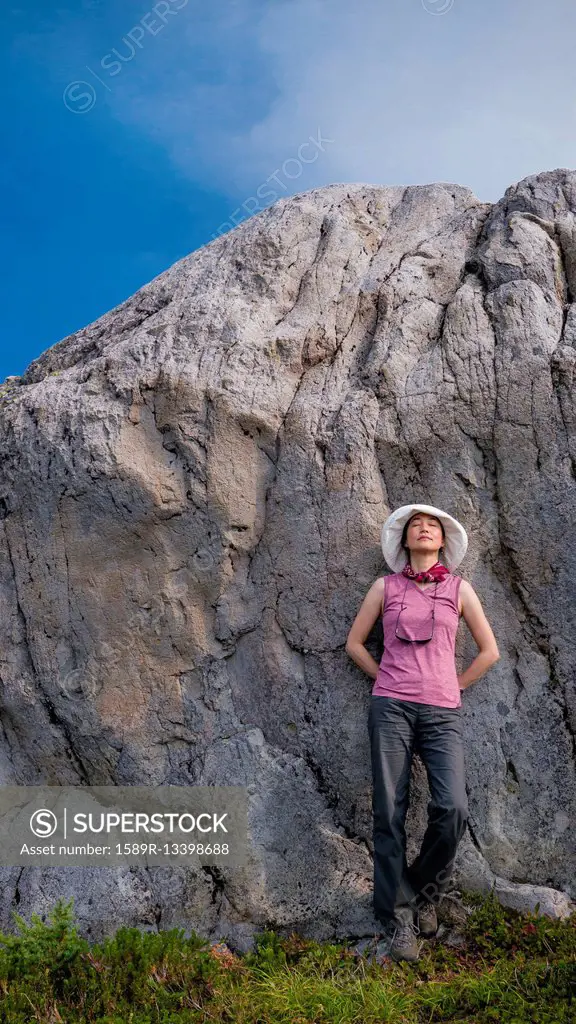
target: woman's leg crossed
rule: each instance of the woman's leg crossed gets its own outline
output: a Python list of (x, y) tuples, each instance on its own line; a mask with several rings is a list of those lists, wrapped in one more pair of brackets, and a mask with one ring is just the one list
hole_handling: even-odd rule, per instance
[(374, 890), (374, 911), (376, 918), (386, 925), (396, 918), (404, 917), (411, 920), (413, 911), (410, 902), (414, 900), (415, 894), (407, 875), (405, 823), (409, 798), (409, 786), (414, 740), (416, 713), (413, 704), (393, 698), (372, 696), (368, 722), (370, 740), (373, 786)]

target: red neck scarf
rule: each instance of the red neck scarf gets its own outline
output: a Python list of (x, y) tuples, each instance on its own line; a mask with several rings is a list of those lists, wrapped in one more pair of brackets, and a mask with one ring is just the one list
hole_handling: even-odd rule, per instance
[(442, 582), (446, 575), (450, 574), (450, 570), (438, 561), (426, 571), (416, 572), (413, 568), (408, 560), (402, 571), (403, 575), (417, 582)]

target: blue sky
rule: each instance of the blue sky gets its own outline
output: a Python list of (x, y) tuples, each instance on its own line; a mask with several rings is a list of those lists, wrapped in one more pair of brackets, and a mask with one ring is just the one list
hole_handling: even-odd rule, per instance
[(571, 0), (483, 0), (282, 0), (203, 0), (73, 0), (8, 2), (0, 15), (4, 104), (2, 275), (6, 293), (0, 349), (0, 377), (22, 373), (30, 361), (65, 336), (97, 319), (176, 261), (276, 198), (334, 182), (410, 184), (442, 180), (468, 185), (483, 201), (496, 201), (510, 184), (535, 171), (576, 165), (576, 63), (573, 58), (576, 7)]

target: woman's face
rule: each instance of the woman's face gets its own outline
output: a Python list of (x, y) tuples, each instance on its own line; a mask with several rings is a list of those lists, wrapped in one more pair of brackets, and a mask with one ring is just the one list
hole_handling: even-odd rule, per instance
[(431, 552), (439, 550), (443, 543), (443, 539), (442, 528), (439, 519), (435, 516), (423, 513), (417, 513), (411, 519), (407, 530), (406, 541), (408, 547), (411, 551), (416, 550), (427, 552)]

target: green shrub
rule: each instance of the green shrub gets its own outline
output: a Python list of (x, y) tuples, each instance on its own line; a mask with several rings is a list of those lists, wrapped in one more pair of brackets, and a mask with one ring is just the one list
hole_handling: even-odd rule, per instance
[(245, 963), (248, 967), (270, 972), (287, 966), (288, 961), (282, 938), (272, 931), (266, 931), (255, 936), (252, 951), (246, 954)]
[(88, 951), (89, 945), (77, 932), (74, 922), (73, 898), (65, 904), (61, 898), (48, 916), (50, 924), (43, 922), (38, 914), (33, 913), (29, 926), (22, 916), (13, 911), (13, 917), (20, 933), (13, 935), (0, 933), (0, 978), (7, 982), (17, 978), (22, 981), (29, 981), (42, 990), (53, 989), (56, 993), (61, 994), (67, 981), (71, 976), (80, 955)]
[(121, 927), (115, 935), (94, 946), (87, 957), (82, 988), (82, 1003), (99, 1015), (121, 1010), (127, 1006), (138, 1008), (157, 1007), (158, 1011), (176, 1011), (183, 1008), (202, 1005), (211, 995), (214, 981), (218, 975), (218, 963), (210, 952), (209, 944), (194, 933), (186, 939), (183, 928), (157, 932), (143, 932), (134, 927)]
[(536, 904), (534, 912), (521, 913), (500, 904), (493, 890), (480, 899), (477, 894), (472, 901), (476, 905), (466, 922), (465, 931), (467, 938), (472, 941), (479, 951), (491, 957), (505, 956), (520, 950), (528, 956), (576, 956), (576, 914), (568, 920), (554, 919), (539, 913), (540, 903)]
[(255, 937), (253, 951), (240, 958), (222, 946), (216, 950), (193, 932), (188, 938), (181, 928), (158, 932), (122, 927), (113, 935), (91, 946), (76, 934), (71, 907), (60, 900), (45, 923), (33, 914), (30, 926), (15, 913), (19, 935), (0, 935), (0, 1024), (186, 1024), (383, 1024), (497, 1024), (576, 1024), (576, 917), (558, 922), (539, 914), (520, 914), (499, 904), (494, 893), (463, 895), (473, 909), (467, 920), (465, 948), (452, 948), (437, 939), (424, 943), (419, 963), (366, 962), (346, 946), (317, 942), (292, 933), (287, 939), (268, 929)]

